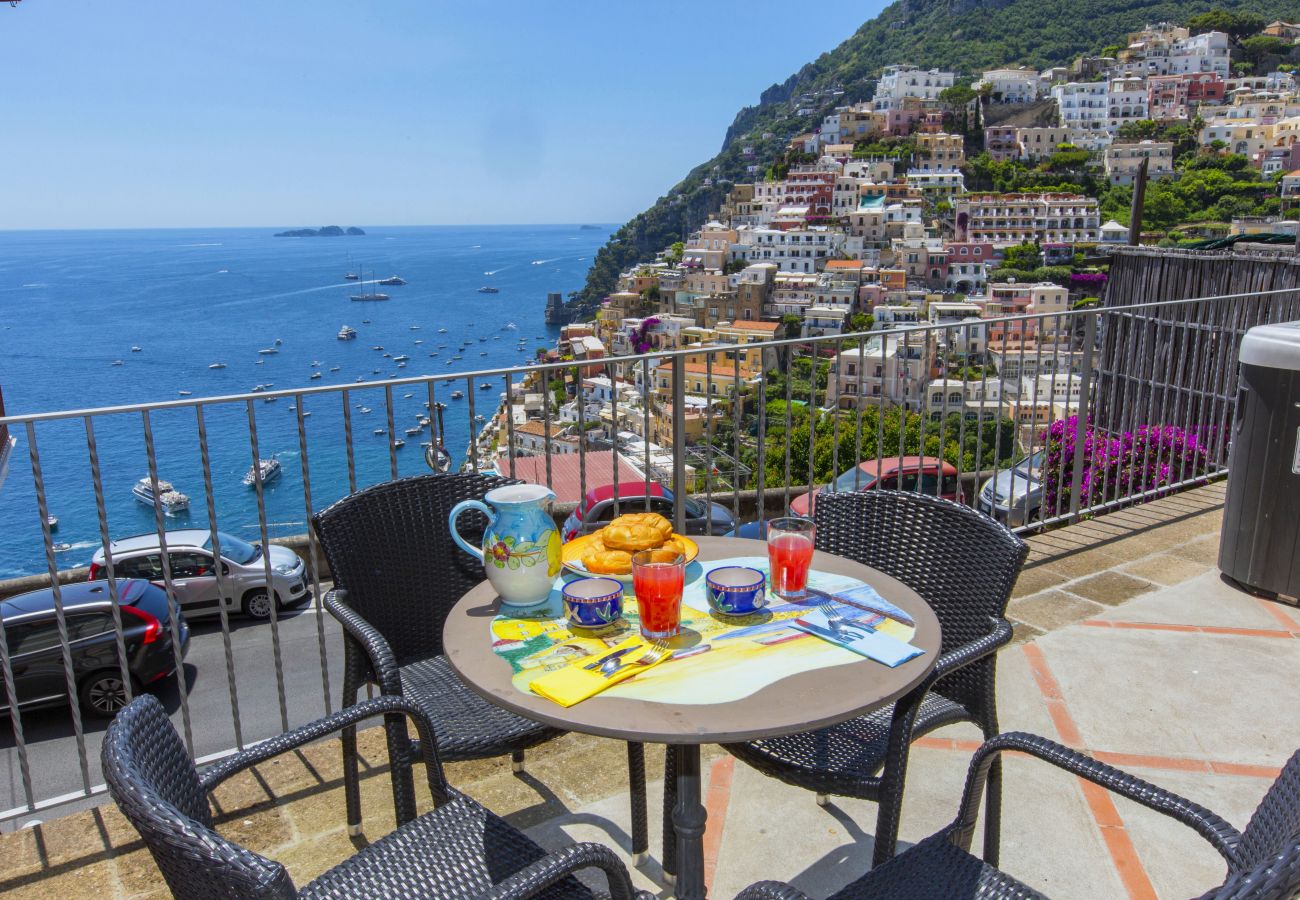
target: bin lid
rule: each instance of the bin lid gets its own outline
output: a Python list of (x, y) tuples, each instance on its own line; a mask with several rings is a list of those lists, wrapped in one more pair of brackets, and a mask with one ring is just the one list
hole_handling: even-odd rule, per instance
[(1244, 364), (1289, 370), (1300, 371), (1300, 321), (1284, 323), (1261, 325), (1249, 329), (1242, 340), (1239, 353), (1240, 362)]

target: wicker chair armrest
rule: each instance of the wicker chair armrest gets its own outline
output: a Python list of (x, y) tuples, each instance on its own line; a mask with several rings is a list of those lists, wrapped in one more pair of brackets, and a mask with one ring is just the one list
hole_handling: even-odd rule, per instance
[(1045, 738), (1021, 732), (1007, 732), (986, 741), (975, 753), (972, 759), (958, 817), (950, 827), (955, 839), (968, 849), (973, 834), (986, 778), (991, 764), (1003, 751), (1012, 750), (1028, 754), (1183, 823), (1205, 838), (1233, 869), (1239, 865), (1238, 847), (1242, 836), (1235, 828), (1213, 812), (1180, 796), (1077, 751)]
[(809, 896), (797, 888), (784, 882), (770, 881), (762, 881), (750, 885), (736, 895), (735, 900), (813, 900)]
[[(941, 655), (935, 667), (922, 684), (926, 690), (941, 678), (965, 666), (984, 658), (1009, 643), (1013, 635), (1012, 625), (1004, 618), (990, 619), (994, 627), (988, 634)], [(924, 694), (918, 690), (918, 695)]]
[(388, 642), (378, 630), (347, 604), (347, 593), (345, 589), (336, 589), (327, 593), (324, 600), (325, 607), (342, 625), (347, 640), (353, 643), (369, 660), (382, 693), (397, 695), (402, 693), (400, 673), (396, 658)]
[(613, 851), (598, 843), (577, 843), (551, 853), (499, 883), (484, 896), (484, 900), (518, 900), (535, 896), (573, 873), (586, 868), (600, 868), (606, 875), (612, 900), (637, 900), (650, 895), (634, 890), (628, 871)]
[(448, 799), (446, 781), (437, 752), (436, 737), (427, 716), (411, 701), (399, 695), (384, 695), (351, 706), (243, 750), (214, 764), (200, 776), (200, 784), (207, 793), (234, 775), (264, 761), (341, 730), (362, 720), (380, 715), (405, 714), (415, 724), (431, 793), (436, 803), (440, 805)]

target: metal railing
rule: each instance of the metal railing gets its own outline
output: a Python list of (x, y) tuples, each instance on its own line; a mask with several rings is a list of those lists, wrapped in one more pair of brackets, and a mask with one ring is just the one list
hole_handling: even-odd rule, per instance
[[(1226, 334), (1205, 329), (1214, 304), (1251, 304), (1270, 292), (906, 327), (853, 334), (692, 347), (594, 362), (565, 360), (515, 368), (1, 417), (26, 446), (31, 478), (30, 520), (4, 524), (27, 532), (52, 590), (57, 643), (43, 651), (61, 670), (59, 692), (76, 699), (79, 686), (73, 658), (85, 636), (70, 633), (60, 546), (49, 524), (50, 496), (92, 495), (96, 532), (112, 614), (113, 660), (129, 695), (133, 690), (118, 587), (124, 574), (111, 542), (140, 529), (152, 534), (169, 603), (174, 672), (150, 688), (165, 696), (195, 757), (211, 760), (332, 710), (341, 654), (338, 629), (322, 610), (323, 556), (307, 522), (324, 505), (369, 484), (428, 470), (420, 453), (405, 451), (398, 424), (411, 412), (431, 419), (429, 444), (446, 443), (460, 466), (520, 477), (525, 467), (575, 501), (607, 482), (630, 508), (650, 508), (653, 482), (705, 505), (672, 504), (676, 530), (712, 533), (716, 520), (759, 522), (836, 477), (838, 489), (878, 486), (931, 491), (979, 506), (1019, 530), (1042, 528), (1134, 503), (1225, 473), (1236, 386), (1236, 347), (1251, 317)], [(213, 564), (217, 623), (193, 627), (188, 664), (183, 658), (177, 612), (193, 578), (178, 576), (168, 545), (183, 540), (160, 503), (147, 508), (147, 528), (125, 488), (141, 466), (156, 498), (164, 466), (203, 485), (196, 525), (218, 559), (227, 535), (242, 531), (262, 544), (294, 534), (306, 560), (311, 600), (302, 612), (270, 606), (269, 622), (251, 625), (232, 616), (227, 569)], [(78, 704), (40, 712), (13, 703), (30, 668), (0, 622), (0, 664), (9, 728), (0, 822), (14, 822), (103, 792), (98, 766), (99, 726), (85, 719)], [(270, 446), (298, 462), (273, 484), (264, 483), (259, 461)], [(992, 349), (984, 344), (992, 329), (1036, 339)], [(439, 432), (438, 407), (463, 402), (465, 415)], [(589, 396), (583, 381), (595, 371), (608, 376), (613, 391)], [(577, 395), (571, 421), (562, 421), (553, 384), (563, 378), (563, 401)], [(382, 404), (382, 421), (367, 438), (357, 420), (376, 421), (366, 403)], [(500, 403), (477, 422), (483, 384)], [(577, 454), (576, 474), (561, 474), (557, 460)], [(261, 553), (264, 584), (274, 583), (270, 552)], [(236, 478), (246, 464), (253, 476), (251, 498)], [(600, 435), (588, 427), (592, 408), (601, 408)], [(1156, 433), (1161, 437), (1134, 445), (1125, 435)], [(655, 435), (671, 434), (670, 446), (655, 445)], [(1031, 473), (1017, 463), (1038, 459)]]

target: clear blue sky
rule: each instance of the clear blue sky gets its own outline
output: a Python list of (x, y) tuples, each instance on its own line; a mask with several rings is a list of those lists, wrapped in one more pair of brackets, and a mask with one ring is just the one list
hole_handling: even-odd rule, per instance
[(0, 167), (0, 228), (595, 222), (620, 222), (650, 204), (694, 165), (714, 155), (735, 112), (769, 86), (843, 40), (885, 5), (884, 0), (803, 7), (776, 0), (635, 3), (625, 2), (374, 0), (23, 0), (16, 9), (0, 2), (0, 71), (5, 149)]

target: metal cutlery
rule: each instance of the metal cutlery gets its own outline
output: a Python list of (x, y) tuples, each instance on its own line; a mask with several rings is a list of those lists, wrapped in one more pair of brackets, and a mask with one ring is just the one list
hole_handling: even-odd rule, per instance
[(628, 653), (641, 648), (645, 644), (634, 644), (634, 645), (614, 651), (584, 666), (584, 670), (592, 670), (601, 668), (610, 661), (616, 660)]
[(601, 674), (607, 679), (622, 669), (624, 665), (629, 665), (649, 666), (659, 661), (666, 655), (672, 652), (663, 641), (654, 641), (643, 655), (628, 664), (622, 657), (610, 659), (600, 667)]

